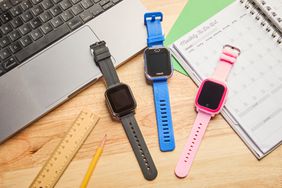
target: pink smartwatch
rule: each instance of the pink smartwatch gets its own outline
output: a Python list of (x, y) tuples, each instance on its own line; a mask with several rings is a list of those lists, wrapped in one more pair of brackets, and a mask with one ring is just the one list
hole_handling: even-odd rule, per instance
[(237, 58), (240, 54), (240, 50), (237, 48), (226, 44), (223, 48), (222, 54), (219, 60), (219, 64), (216, 69), (212, 77), (204, 80), (201, 84), (199, 88), (196, 96), (195, 103), (196, 109), (198, 113), (191, 132), (187, 142), (177, 164), (175, 171), (176, 177), (183, 178), (187, 176), (191, 167), (192, 163), (204, 134), (208, 124), (211, 118), (220, 112), (224, 105), (225, 101), (228, 91), (225, 81)]

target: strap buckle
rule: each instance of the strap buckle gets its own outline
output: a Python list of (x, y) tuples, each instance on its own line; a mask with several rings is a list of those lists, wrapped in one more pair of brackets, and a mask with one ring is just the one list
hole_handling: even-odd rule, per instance
[(234, 54), (237, 58), (241, 53), (241, 50), (238, 48), (228, 44), (227, 44), (223, 46), (223, 50), (231, 50), (233, 54), (233, 52), (234, 52), (233, 56)]
[(163, 19), (163, 14), (160, 12), (148, 12), (150, 13), (145, 13), (144, 16), (144, 23), (146, 26), (148, 21), (152, 21), (152, 22), (156, 20), (159, 20), (161, 22)]

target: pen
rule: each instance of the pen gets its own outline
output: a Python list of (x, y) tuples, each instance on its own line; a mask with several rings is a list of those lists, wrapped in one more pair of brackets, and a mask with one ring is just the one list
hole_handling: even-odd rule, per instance
[(101, 155), (102, 154), (106, 139), (107, 136), (106, 133), (98, 148), (96, 152), (91, 161), (87, 171), (85, 175), (81, 185), (80, 188), (86, 188), (92, 174)]

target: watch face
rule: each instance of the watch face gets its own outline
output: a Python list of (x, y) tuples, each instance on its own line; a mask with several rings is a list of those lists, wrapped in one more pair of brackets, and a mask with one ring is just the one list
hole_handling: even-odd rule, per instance
[(170, 56), (170, 52), (165, 48), (154, 48), (150, 49), (150, 48), (145, 50), (146, 71), (146, 73), (151, 77), (159, 77), (163, 76), (168, 77), (172, 74), (172, 69)]
[(133, 111), (136, 107), (136, 103), (134, 98), (130, 89), (127, 85), (123, 84), (121, 84), (107, 90), (105, 94), (111, 107), (113, 111), (116, 115), (122, 115), (127, 114)]
[(223, 101), (226, 93), (226, 87), (223, 85), (209, 80), (205, 80), (207, 81), (204, 81), (201, 87), (201, 91), (199, 91), (200, 93), (199, 92), (197, 103), (201, 106), (211, 110), (216, 110), (221, 107)]

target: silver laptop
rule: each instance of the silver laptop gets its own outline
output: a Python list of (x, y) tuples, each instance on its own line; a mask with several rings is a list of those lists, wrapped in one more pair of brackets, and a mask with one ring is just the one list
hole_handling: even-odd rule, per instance
[(70, 98), (83, 88), (94, 82), (102, 75), (94, 63), (88, 46), (100, 40), (105, 40), (111, 52), (116, 66), (118, 66), (143, 49), (146, 45), (146, 30), (143, 23), (143, 16), (145, 9), (139, 0), (0, 0), (0, 23), (1, 21), (0, 50), (0, 142), (2, 142), (12, 135), (42, 116), (52, 109)]

